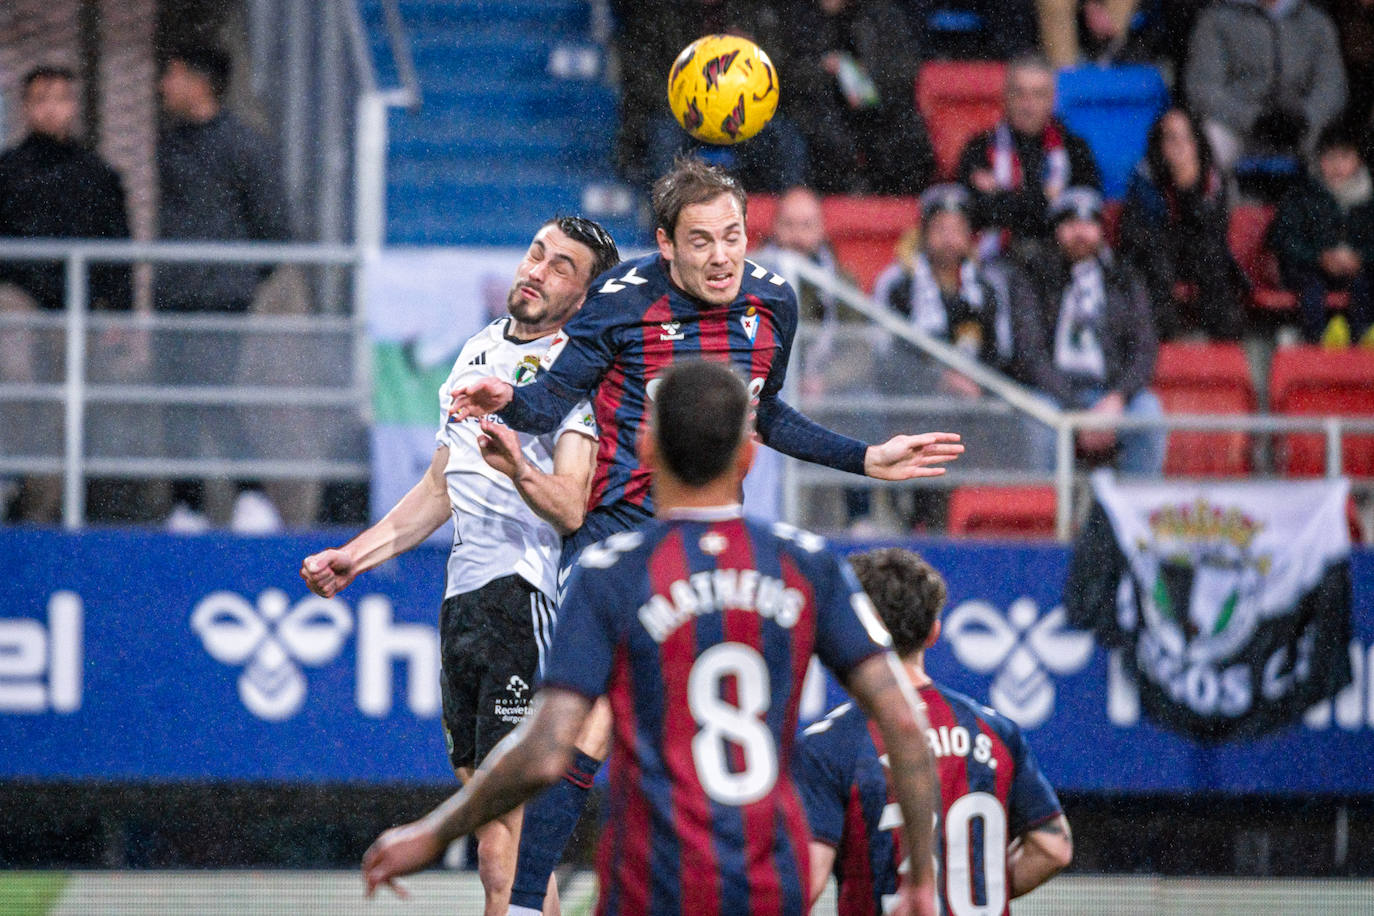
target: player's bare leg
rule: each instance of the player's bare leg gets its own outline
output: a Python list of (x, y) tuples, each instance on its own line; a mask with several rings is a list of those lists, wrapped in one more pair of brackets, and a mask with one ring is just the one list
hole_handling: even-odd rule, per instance
[[(484, 916), (505, 916), (508, 910), (512, 885), (514, 880), (523, 812), (523, 806), (517, 808), (477, 829), (474, 833), (477, 844), (478, 872), (484, 892)], [(473, 769), (463, 767), (458, 773), (465, 783), (473, 776)]]
[(586, 720), (576, 742), (578, 750), (600, 761), (604, 761), (609, 751), (611, 739), (612, 715), (609, 702), (604, 696), (596, 700), (591, 711)]

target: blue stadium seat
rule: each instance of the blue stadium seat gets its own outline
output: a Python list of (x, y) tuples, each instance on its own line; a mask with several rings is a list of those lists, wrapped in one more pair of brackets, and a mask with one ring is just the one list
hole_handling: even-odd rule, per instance
[(1101, 172), (1105, 197), (1116, 199), (1123, 196), (1130, 172), (1144, 153), (1149, 127), (1168, 104), (1168, 92), (1162, 77), (1153, 66), (1134, 65), (1105, 68), (1089, 65), (1060, 71), (1057, 80), (1058, 114), (1067, 126), (1086, 140), (1092, 149)]

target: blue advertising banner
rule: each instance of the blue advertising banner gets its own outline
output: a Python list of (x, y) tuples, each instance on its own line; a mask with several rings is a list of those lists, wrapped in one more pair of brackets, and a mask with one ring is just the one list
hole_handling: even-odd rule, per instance
[[(0, 548), (9, 561), (0, 593), (0, 779), (195, 780), (410, 783), (451, 783), (439, 722), (437, 612), (442, 592), (443, 548), (425, 546), (362, 578), (332, 602), (313, 597), (295, 574), (302, 557), (338, 539), (318, 537), (242, 538), (113, 531), (76, 534), (0, 529)], [(1368, 794), (1374, 790), (1374, 685), (1370, 677), (1374, 636), (1374, 552), (1356, 551), (1353, 562), (1355, 631), (1351, 652), (1356, 681), (1335, 700), (1311, 710), (1303, 723), (1261, 739), (1208, 746), (1175, 735), (1141, 719), (1137, 698), (1118, 660), (1066, 625), (1060, 599), (1069, 553), (1060, 546), (924, 541), (913, 544), (945, 574), (951, 588), (943, 635), (927, 662), (937, 680), (994, 705), (1022, 723), (1045, 770), (1060, 789), (1121, 792), (1228, 792)]]

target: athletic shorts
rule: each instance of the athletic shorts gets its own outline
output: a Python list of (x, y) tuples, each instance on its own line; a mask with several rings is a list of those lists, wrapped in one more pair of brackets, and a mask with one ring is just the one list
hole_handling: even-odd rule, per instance
[(529, 707), (556, 621), (555, 605), (547, 596), (515, 574), (492, 581), (472, 592), (452, 596), (443, 601), (440, 616), (441, 690), (444, 731), (451, 763), (454, 768), (477, 766), (492, 748), (520, 722)]

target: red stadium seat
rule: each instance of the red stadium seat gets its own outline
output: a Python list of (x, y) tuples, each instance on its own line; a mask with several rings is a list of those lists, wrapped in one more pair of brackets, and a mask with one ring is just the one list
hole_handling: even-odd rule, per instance
[[(1363, 417), (1374, 416), (1374, 352), (1367, 349), (1329, 350), (1319, 347), (1289, 347), (1275, 351), (1270, 377), (1270, 402), (1273, 413), (1292, 415), (1334, 415)], [(1324, 435), (1303, 433), (1278, 437), (1276, 452), (1277, 466), (1290, 476), (1320, 475), (1324, 472), (1325, 446)], [(1374, 435), (1346, 435), (1344, 439), (1342, 462), (1344, 474), (1365, 477), (1374, 476)]]
[(1274, 206), (1256, 205), (1239, 205), (1233, 209), (1230, 220), (1228, 238), (1230, 248), (1240, 267), (1252, 285), (1251, 301), (1258, 308), (1277, 311), (1290, 310), (1296, 308), (1296, 297), (1282, 287), (1276, 260), (1265, 244), (1265, 237), (1274, 214)]
[(971, 137), (994, 126), (1002, 114), (1006, 64), (995, 62), (952, 61), (931, 61), (921, 68), (916, 85), (916, 105), (923, 116), (934, 151), (939, 173), (945, 178), (953, 178), (960, 153)]
[[(1256, 400), (1245, 352), (1239, 344), (1200, 343), (1167, 343), (1160, 346), (1152, 388), (1160, 398), (1166, 413), (1251, 414), (1256, 409)], [(1165, 474), (1182, 476), (1239, 476), (1251, 471), (1251, 437), (1244, 432), (1206, 431), (1174, 431), (1169, 435)]]
[[(919, 221), (919, 209), (916, 199), (911, 197), (883, 197), (833, 195), (823, 199), (822, 206), (826, 230), (838, 262), (854, 276), (862, 289), (870, 292), (877, 274), (895, 259), (895, 246), (902, 234)], [(750, 195), (747, 214), (747, 229), (752, 244), (763, 244), (770, 234), (777, 207), (777, 197), (773, 195)]]
[(992, 487), (970, 487), (957, 487), (951, 495), (948, 506), (948, 534), (955, 535), (986, 537), (1053, 537), (1055, 532), (1056, 493), (1053, 487), (1042, 486)]

